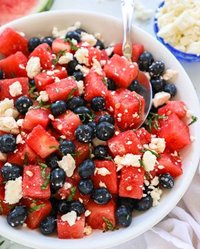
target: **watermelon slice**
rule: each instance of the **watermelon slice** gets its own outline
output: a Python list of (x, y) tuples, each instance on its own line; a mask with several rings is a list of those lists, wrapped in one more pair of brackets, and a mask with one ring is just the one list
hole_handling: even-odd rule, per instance
[(0, 20), (0, 25), (2, 25), (13, 20), (29, 14), (39, 12), (46, 11), (50, 9), (54, 1), (55, 0), (14, 0), (16, 1), (8, 0), (0, 0), (1, 11)]

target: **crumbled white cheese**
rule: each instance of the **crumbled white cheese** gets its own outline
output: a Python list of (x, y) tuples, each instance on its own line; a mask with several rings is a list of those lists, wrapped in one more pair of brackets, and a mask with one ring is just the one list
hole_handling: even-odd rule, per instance
[(92, 233), (92, 229), (90, 225), (89, 227), (88, 225), (84, 227), (84, 234), (86, 235), (90, 235)]
[(166, 81), (174, 82), (178, 74), (178, 72), (174, 70), (170, 69), (167, 69), (163, 75), (163, 79)]
[(73, 54), (71, 53), (66, 53), (60, 57), (58, 61), (58, 63), (62, 65), (67, 64), (71, 61), (73, 60)]
[(16, 121), (13, 117), (0, 117), (0, 130), (4, 132), (7, 132), (13, 134), (17, 134), (19, 133), (19, 129), (18, 125)]
[(128, 166), (139, 167), (141, 166), (140, 162), (141, 158), (141, 155), (136, 155), (128, 153), (128, 154), (125, 155), (121, 157), (122, 156), (117, 156), (114, 158), (114, 162), (118, 165), (119, 168), (117, 169), (118, 171), (124, 166)]
[(0, 117), (11, 117), (16, 118), (19, 114), (17, 110), (15, 109), (14, 104), (14, 100), (12, 99), (5, 98), (4, 100), (0, 101)]
[(37, 101), (47, 102), (49, 99), (49, 97), (46, 91), (41, 91), (40, 90), (39, 95), (37, 99)]
[(58, 163), (59, 167), (63, 169), (65, 172), (67, 176), (67, 177), (71, 177), (73, 174), (76, 167), (75, 161), (73, 157), (69, 154), (68, 153), (65, 157), (64, 155), (61, 161), (58, 161)]
[(99, 187), (103, 187), (107, 188), (106, 184), (104, 182), (100, 181), (99, 183)]
[(40, 59), (41, 58), (32, 56), (28, 61), (27, 66), (26, 64), (26, 69), (28, 77), (32, 79), (41, 72), (41, 68)]
[(102, 75), (103, 75), (103, 71), (100, 63), (97, 59), (94, 58), (92, 59), (93, 63), (92, 70), (94, 70), (97, 74)]
[(114, 50), (114, 47), (112, 46), (107, 48), (106, 47), (105, 51), (109, 57), (113, 52)]
[(80, 48), (76, 51), (76, 52), (74, 56), (80, 64), (83, 64), (87, 66), (89, 65), (89, 58), (88, 60), (89, 56), (89, 53), (87, 48), (82, 47)]
[(25, 119), (19, 119), (16, 121), (18, 126), (21, 127), (22, 127), (24, 120)]
[(84, 92), (84, 82), (81, 80), (77, 81), (76, 81), (79, 93), (81, 96)]
[(65, 188), (63, 189), (67, 189), (66, 190), (71, 188), (72, 186), (72, 184), (67, 182), (65, 182), (63, 187)]
[(156, 164), (157, 159), (156, 156), (149, 151), (146, 151), (143, 155), (142, 160), (144, 165), (145, 171), (149, 172), (153, 170)]
[(152, 150), (157, 151), (155, 152), (160, 153), (164, 152), (164, 151), (166, 147), (166, 142), (164, 138), (153, 138), (155, 137), (151, 138), (151, 143), (149, 145), (149, 149)]
[(77, 217), (77, 213), (74, 211), (70, 211), (72, 212), (69, 212), (61, 216), (61, 220), (64, 222), (66, 222), (67, 221), (69, 225), (69, 226), (73, 226), (76, 222)]
[(153, 200), (153, 206), (157, 206), (159, 203), (159, 199), (160, 201), (161, 197), (163, 191), (159, 188), (154, 188), (150, 193), (151, 196)]
[(86, 32), (81, 32), (81, 39), (83, 42), (87, 42), (89, 45), (94, 46), (96, 44), (97, 40), (92, 34), (84, 33)]
[(9, 86), (9, 92), (12, 97), (14, 97), (18, 96), (22, 94), (22, 87), (20, 82), (18, 81), (15, 82)]
[(151, 181), (151, 185), (153, 186), (157, 186), (159, 183), (159, 177), (155, 176)]
[(141, 21), (145, 21), (150, 19), (153, 15), (154, 11), (151, 9), (146, 8), (146, 6), (145, 6), (138, 0), (136, 1), (135, 2), (135, 18)]
[(112, 174), (111, 173), (107, 168), (103, 167), (101, 168), (96, 168), (95, 170), (95, 174), (98, 174), (104, 176)]
[(18, 134), (16, 138), (16, 144), (24, 144), (25, 142), (22, 137), (21, 134)]
[(33, 172), (29, 170), (24, 171), (26, 172), (26, 176), (27, 174), (30, 178), (31, 177), (33, 176)]
[(0, 150), (0, 161), (5, 162), (7, 159), (7, 154), (6, 153), (2, 153)]
[(79, 64), (74, 68), (77, 70), (79, 70), (83, 73), (84, 77), (89, 73), (89, 68), (86, 67)]
[(54, 116), (51, 114), (48, 115), (48, 116), (50, 120), (53, 120), (51, 121), (55, 120)]
[(101, 140), (96, 137), (96, 139), (95, 137), (92, 141), (92, 144), (96, 147), (100, 145), (106, 145), (107, 144), (106, 141)]
[(156, 108), (163, 105), (164, 104), (166, 104), (169, 100), (171, 96), (169, 93), (162, 91), (163, 92), (159, 92), (154, 95), (153, 102), (154, 107)]
[(62, 30), (58, 30), (58, 28), (57, 27), (53, 27), (52, 34), (53, 37), (56, 38), (65, 38), (67, 31), (66, 29)]
[(7, 182), (5, 186), (5, 202), (12, 205), (13, 204), (15, 204), (19, 202), (22, 197), (22, 177), (19, 177), (14, 180), (11, 180), (7, 181)]
[(85, 217), (88, 217), (91, 213), (91, 211), (87, 210), (85, 212)]

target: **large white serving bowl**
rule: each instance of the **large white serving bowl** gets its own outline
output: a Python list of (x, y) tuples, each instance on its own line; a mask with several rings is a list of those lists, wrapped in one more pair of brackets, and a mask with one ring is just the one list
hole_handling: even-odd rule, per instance
[[(53, 249), (57, 248), (62, 249), (102, 249), (112, 247), (129, 240), (143, 233), (152, 227), (168, 214), (181, 198), (190, 184), (197, 168), (200, 155), (200, 142), (199, 121), (191, 126), (191, 134), (196, 140), (182, 152), (184, 174), (177, 179), (174, 187), (171, 191), (165, 192), (158, 206), (151, 209), (144, 213), (134, 213), (132, 223), (130, 227), (112, 232), (108, 232), (104, 233), (97, 231), (90, 236), (77, 240), (60, 240), (55, 237), (45, 237), (37, 231), (32, 231), (26, 228), (18, 229), (11, 228), (7, 223), (5, 217), (0, 217), (0, 234), (5, 237), (21, 244), (38, 249)], [(118, 42), (122, 40), (122, 28), (121, 21), (113, 17), (102, 14), (72, 10), (70, 11), (59, 11), (37, 14), (20, 19), (0, 28), (0, 32), (7, 26), (12, 27), (18, 31), (24, 32), (27, 37), (42, 35), (50, 35), (54, 26), (63, 29), (73, 24), (77, 21), (81, 22), (83, 27), (89, 32), (94, 33), (101, 33), (106, 44), (113, 42)], [(197, 116), (200, 117), (200, 111), (198, 99), (194, 88), (188, 76), (180, 64), (172, 54), (160, 43), (146, 32), (134, 26), (133, 35), (134, 42), (139, 42), (144, 44), (145, 48), (153, 54), (156, 59), (163, 60), (166, 64), (166, 68), (171, 68), (178, 71), (178, 77), (176, 81), (176, 85), (178, 89), (178, 93), (177, 98), (186, 102), (188, 108)]]

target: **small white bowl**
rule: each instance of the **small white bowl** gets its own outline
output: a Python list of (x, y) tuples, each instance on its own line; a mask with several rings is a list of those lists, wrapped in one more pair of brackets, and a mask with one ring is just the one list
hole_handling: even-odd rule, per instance
[[(130, 227), (112, 232), (108, 232), (104, 233), (97, 231), (91, 235), (82, 239), (76, 240), (60, 240), (55, 237), (45, 237), (37, 231), (32, 231), (26, 228), (18, 229), (11, 228), (7, 223), (5, 217), (0, 217), (0, 234), (5, 237), (19, 243), (30, 247), (44, 249), (53, 249), (57, 248), (62, 249), (99, 249), (112, 247), (132, 239), (148, 230), (156, 224), (169, 213), (181, 198), (190, 184), (197, 168), (200, 154), (199, 155), (200, 142), (199, 121), (191, 126), (191, 135), (195, 137), (195, 141), (182, 152), (184, 174), (177, 179), (174, 187), (171, 191), (165, 192), (158, 206), (149, 210), (144, 213), (134, 213), (132, 223)], [(101, 14), (72, 10), (70, 11), (50, 12), (37, 14), (20, 19), (0, 28), (0, 32), (7, 26), (12, 27), (18, 31), (24, 32), (27, 37), (42, 35), (50, 35), (54, 25), (60, 29), (66, 28), (79, 20), (85, 29), (92, 33), (101, 33), (106, 44), (113, 42), (118, 42), (122, 40), (122, 28), (121, 21), (113, 17), (108, 16)], [(139, 42), (144, 44), (146, 49), (152, 53), (156, 59), (162, 60), (166, 63), (166, 67), (179, 71), (178, 77), (176, 81), (176, 85), (178, 89), (178, 93), (177, 98), (185, 101), (188, 107), (196, 116), (200, 117), (200, 112), (198, 99), (192, 83), (184, 70), (180, 64), (176, 59), (166, 48), (150, 35), (137, 27), (134, 27), (133, 36), (134, 42)]]

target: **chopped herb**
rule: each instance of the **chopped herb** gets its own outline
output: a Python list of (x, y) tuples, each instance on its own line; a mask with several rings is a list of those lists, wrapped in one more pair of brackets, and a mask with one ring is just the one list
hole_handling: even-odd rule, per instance
[(46, 189), (49, 183), (50, 179), (50, 175), (49, 173), (46, 177), (45, 182), (42, 184), (41, 189), (44, 190)]
[(167, 119), (167, 116), (163, 115), (155, 114), (157, 113), (150, 112), (150, 114), (148, 116), (146, 122), (145, 120), (146, 127), (147, 125), (150, 132), (152, 129), (153, 128), (157, 130), (158, 130), (159, 126), (158, 120), (163, 119)]
[(106, 217), (102, 217), (102, 218), (106, 225), (106, 227), (104, 231), (104, 232), (109, 231), (113, 231), (118, 230), (118, 228), (114, 226), (112, 222), (108, 219)]
[(105, 76), (104, 78), (103, 76), (102, 81), (104, 84), (105, 85), (107, 86), (107, 81)]
[(29, 157), (28, 159), (28, 154), (29, 153), (25, 152), (24, 157), (24, 163), (23, 163), (26, 167), (28, 165)]
[(150, 152), (158, 158), (160, 158), (160, 155), (154, 151), (153, 151), (149, 149), (144, 149), (140, 151), (144, 153), (147, 151), (149, 151)]
[(56, 146), (50, 146), (49, 149), (58, 149), (58, 147)]
[(38, 93), (37, 95), (35, 91), (36, 89), (36, 87), (35, 86), (31, 86), (29, 89), (29, 94), (32, 98), (36, 99), (38, 97)]
[(80, 151), (76, 151), (75, 153), (71, 154), (74, 158), (80, 157), (79, 156), (83, 153)]
[(70, 92), (67, 98), (67, 100), (71, 99), (72, 98), (74, 93), (78, 90), (77, 88), (73, 88)]
[(16, 78), (16, 74), (13, 72), (10, 73), (11, 78)]
[(46, 170), (48, 166), (46, 164), (42, 163), (40, 163), (41, 171), (42, 178), (45, 179), (46, 177)]
[(55, 88), (56, 93), (59, 93), (59, 89), (57, 88)]
[(52, 62), (55, 67), (58, 62), (61, 56), (65, 54), (65, 51), (63, 50), (61, 50), (57, 53), (56, 58), (53, 59)]
[(92, 159), (93, 158), (92, 153), (93, 155), (93, 147), (91, 143), (89, 143), (89, 158)]
[(83, 123), (88, 120), (89, 121), (93, 121), (95, 118), (95, 114), (94, 113), (88, 114), (90, 113), (86, 113), (82, 114), (77, 114), (80, 116)]
[(69, 38), (65, 38), (64, 40), (65, 42), (69, 42), (71, 47), (72, 52), (73, 51), (77, 51), (79, 49)]
[(139, 159), (140, 165), (141, 167), (145, 168), (145, 166), (142, 159)]
[(199, 117), (197, 117), (193, 115), (192, 115), (191, 119), (193, 120), (188, 124), (189, 126), (196, 122), (197, 122), (198, 118)]
[(0, 199), (0, 214), (4, 213), (3, 212), (2, 201)]
[(74, 186), (70, 188), (70, 194), (67, 199), (67, 201), (72, 201), (76, 193), (76, 186)]
[(47, 105), (45, 102), (41, 101), (39, 103), (39, 107), (42, 108), (50, 108), (50, 105)]
[(36, 205), (33, 207), (29, 209), (30, 214), (31, 213), (39, 210), (43, 207), (45, 207), (45, 204), (39, 204), (41, 205)]
[(0, 242), (0, 246), (2, 246), (4, 244), (5, 240), (4, 240)]

